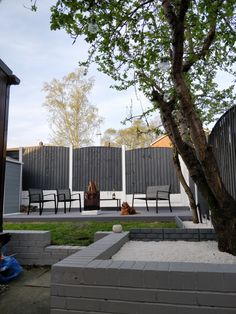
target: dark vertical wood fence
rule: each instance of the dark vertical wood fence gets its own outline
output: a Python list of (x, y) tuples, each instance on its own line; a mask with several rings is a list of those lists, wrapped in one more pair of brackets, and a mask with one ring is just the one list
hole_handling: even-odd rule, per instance
[(221, 174), (224, 183), (229, 193), (236, 199), (236, 176), (235, 172), (236, 166), (236, 106), (234, 106), (226, 112), (217, 122), (214, 127), (209, 137), (209, 142), (212, 146), (214, 154), (216, 158)]
[(23, 148), (23, 190), (27, 190), (29, 188), (41, 188), (46, 190), (55, 189), (57, 188), (62, 189), (69, 187), (69, 147), (45, 146), (38, 146), (36, 147)]
[(106, 147), (87, 147), (83, 148), (73, 149), (73, 190), (86, 190), (88, 185), (89, 181), (93, 180), (97, 183), (99, 190), (104, 191), (109, 191), (114, 190), (118, 191), (122, 190), (122, 148)]
[(9, 101), (9, 95), (10, 85), (18, 85), (21, 81), (14, 75), (13, 75), (11, 70), (6, 66), (0, 58), (0, 232), (2, 232), (3, 212), (4, 191), (5, 177), (6, 152), (7, 136), (8, 121)]
[[(87, 189), (88, 183), (92, 180), (96, 182), (100, 191), (122, 191), (122, 149), (111, 147), (86, 147), (84, 148), (73, 149), (73, 164), (72, 189), (82, 191)], [(155, 148), (145, 148), (126, 151), (126, 191), (128, 195), (134, 192), (141, 193), (145, 193), (147, 185), (164, 185), (171, 184), (171, 193), (180, 193), (180, 185), (176, 175), (172, 160), (172, 149), (168, 148)], [(69, 148), (61, 147), (43, 146), (23, 148), (23, 189), (33, 188), (52, 189), (69, 187)]]
[(166, 185), (171, 184), (171, 193), (180, 193), (180, 185), (176, 175), (172, 159), (172, 148), (157, 148), (151, 147), (149, 148), (144, 148), (131, 150), (126, 152), (126, 189), (127, 195), (134, 192), (139, 193), (145, 193), (147, 186), (156, 185)]

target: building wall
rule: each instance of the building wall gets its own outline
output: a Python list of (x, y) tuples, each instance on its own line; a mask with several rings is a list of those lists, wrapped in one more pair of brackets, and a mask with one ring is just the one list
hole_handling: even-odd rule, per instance
[(20, 211), (20, 204), (21, 182), (21, 163), (7, 160), (6, 163), (5, 183), (4, 204), (4, 214), (15, 213)]
[(157, 140), (150, 145), (152, 147), (171, 147), (173, 146), (171, 141), (167, 135), (166, 135), (161, 138)]

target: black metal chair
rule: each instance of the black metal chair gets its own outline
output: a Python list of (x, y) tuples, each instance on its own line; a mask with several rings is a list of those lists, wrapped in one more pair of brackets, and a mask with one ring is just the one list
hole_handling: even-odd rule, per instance
[[(66, 213), (66, 203), (69, 202), (69, 213), (71, 209), (71, 203), (74, 201), (79, 201), (80, 211), (81, 213), (81, 197), (80, 193), (75, 193), (71, 194), (71, 190), (69, 189), (57, 189), (57, 208), (55, 213), (57, 213), (58, 209), (58, 204), (61, 202), (65, 203), (64, 204), (64, 213)], [(76, 197), (74, 196), (79, 195)]]
[(133, 195), (132, 203), (132, 207), (134, 207), (134, 200), (136, 199), (143, 200), (147, 203), (146, 204), (147, 211), (149, 211), (148, 202), (148, 200), (155, 200), (156, 202), (156, 213), (158, 213), (158, 200), (168, 200), (170, 212), (172, 212), (172, 210), (170, 200), (170, 185), (165, 185), (161, 186), (148, 186), (146, 192), (146, 196), (144, 197), (139, 196), (135, 196), (135, 192)]
[[(28, 189), (29, 199), (29, 204), (27, 214), (29, 215), (31, 204), (39, 204), (39, 214), (41, 215), (43, 211), (44, 207), (44, 203), (49, 202), (54, 202), (55, 210), (55, 214), (56, 212), (57, 207), (56, 200), (56, 196), (54, 193), (48, 194), (43, 194), (43, 190), (41, 189)], [(47, 197), (50, 196), (54, 196), (50, 198)]]

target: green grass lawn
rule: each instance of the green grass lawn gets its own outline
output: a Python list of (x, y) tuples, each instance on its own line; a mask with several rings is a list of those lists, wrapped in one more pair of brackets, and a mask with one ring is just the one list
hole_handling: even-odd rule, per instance
[(133, 228), (177, 228), (177, 225), (173, 222), (128, 222), (112, 221), (110, 222), (68, 222), (46, 223), (4, 223), (3, 228), (5, 230), (46, 230), (51, 231), (52, 243), (56, 245), (77, 245), (86, 246), (92, 243), (94, 238), (94, 233), (98, 231), (111, 231), (114, 224), (120, 224), (123, 226), (123, 230), (127, 231)]

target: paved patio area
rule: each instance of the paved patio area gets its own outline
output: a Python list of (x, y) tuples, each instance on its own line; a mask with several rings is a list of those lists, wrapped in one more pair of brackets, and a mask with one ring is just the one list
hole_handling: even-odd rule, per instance
[(0, 313), (5, 314), (46, 314), (50, 314), (50, 276), (51, 272), (50, 267), (29, 267), (24, 269), (24, 270), (20, 277), (12, 281), (7, 284), (7, 290), (0, 294)]
[(188, 207), (172, 207), (173, 210), (171, 214), (168, 207), (160, 207), (157, 214), (154, 207), (150, 207), (149, 212), (143, 207), (136, 208), (138, 215), (134, 215), (124, 216), (120, 215), (120, 211), (104, 209), (105, 210), (101, 210), (101, 214), (97, 215), (82, 215), (77, 208), (73, 208), (71, 211), (64, 214), (63, 209), (59, 209), (58, 213), (55, 216), (53, 210), (45, 209), (40, 217), (38, 210), (37, 212), (31, 212), (28, 216), (26, 213), (12, 214), (8, 214), (3, 216), (4, 222), (12, 222), (35, 221), (39, 222), (48, 221), (73, 221), (90, 220), (103, 221), (122, 220), (127, 221), (131, 220), (133, 221), (137, 220), (148, 221), (164, 221), (173, 220), (175, 216), (182, 217), (186, 219), (191, 219), (191, 212)]

